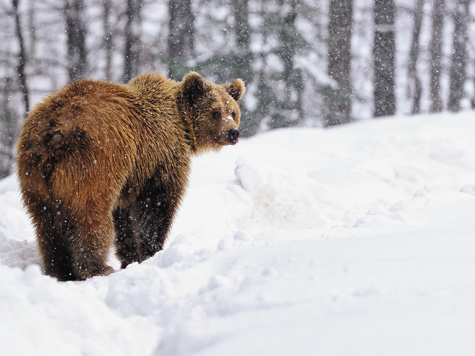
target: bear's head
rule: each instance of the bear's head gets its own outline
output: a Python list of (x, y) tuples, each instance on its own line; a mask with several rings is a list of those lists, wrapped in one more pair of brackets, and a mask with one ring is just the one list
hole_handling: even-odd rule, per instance
[(239, 138), (240, 110), (237, 103), (241, 100), (245, 92), (245, 87), (244, 83), (241, 79), (237, 79), (230, 84), (219, 85), (211, 82), (203, 78), (197, 73), (191, 71), (183, 80), (183, 88), (182, 90), (184, 98), (190, 111), (188, 117), (192, 126), (194, 133), (197, 151), (212, 150), (217, 150), (226, 145), (233, 145), (237, 143)]

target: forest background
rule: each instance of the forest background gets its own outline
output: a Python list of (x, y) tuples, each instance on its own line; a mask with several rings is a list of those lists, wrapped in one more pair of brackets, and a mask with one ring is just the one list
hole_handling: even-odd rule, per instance
[(22, 123), (31, 107), (44, 96), (57, 90), (71, 80), (86, 77), (125, 83), (140, 73), (156, 71), (178, 81), (190, 70), (198, 71), (208, 79), (218, 82), (228, 82), (239, 76), (246, 82), (247, 92), (243, 106), (242, 132), (247, 136), (271, 129), (295, 126), (327, 127), (359, 120), (402, 114), (410, 115), (472, 109), (475, 105), (475, 39), (471, 0), (162, 0), (0, 0), (0, 177), (8, 176), (14, 168), (15, 143)]

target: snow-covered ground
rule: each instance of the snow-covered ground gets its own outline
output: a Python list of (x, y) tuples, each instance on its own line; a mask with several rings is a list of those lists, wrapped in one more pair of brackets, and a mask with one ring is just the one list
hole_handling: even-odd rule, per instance
[[(189, 190), (164, 250), (140, 265), (134, 264), (107, 277), (97, 277), (87, 281), (60, 283), (41, 274), (32, 228), (22, 207), (15, 176), (0, 181), (0, 355), (240, 355), (475, 355), (475, 113), (372, 120), (331, 129), (288, 129), (262, 134), (219, 152), (195, 158)], [(117, 270), (117, 261), (111, 258), (111, 262)]]

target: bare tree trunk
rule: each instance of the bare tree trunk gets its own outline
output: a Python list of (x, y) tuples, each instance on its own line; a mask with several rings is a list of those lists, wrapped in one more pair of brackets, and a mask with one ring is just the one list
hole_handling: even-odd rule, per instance
[(84, 5), (83, 0), (66, 0), (65, 12), (66, 16), (67, 49), (68, 51), (68, 72), (69, 80), (73, 80), (84, 77), (86, 75), (87, 67), (86, 36), (86, 28), (83, 17)]
[(234, 9), (235, 25), (235, 29), (237, 42), (237, 46), (239, 51), (249, 51), (250, 43), (249, 13), (249, 0), (237, 0), (233, 2)]
[(110, 23), (110, 15), (112, 4), (112, 0), (103, 0), (103, 14), (102, 18), (103, 22), (104, 40), (105, 58), (105, 80), (112, 80), (112, 61), (113, 39), (113, 35)]
[(287, 99), (287, 103), (290, 104), (289, 109), (298, 114), (297, 121), (293, 124), (297, 124), (303, 120), (303, 113), (301, 101), (303, 86), (302, 81), (301, 72), (295, 69), (295, 53), (297, 52), (295, 40), (293, 40), (288, 36), (292, 36), (296, 31), (297, 8), (299, 0), (290, 0), (290, 12), (285, 16), (281, 32), (279, 37), (282, 43), (281, 52), (282, 50), (281, 59), (284, 64), (283, 80), (285, 81), (285, 96)]
[(28, 17), (29, 39), (29, 54), (30, 58), (34, 58), (36, 53), (37, 35), (37, 31), (35, 17), (35, 4), (34, 0), (29, 0), (28, 3)]
[(412, 114), (416, 114), (420, 113), (420, 105), (422, 93), (422, 88), (421, 81), (418, 74), (417, 67), (418, 60), (419, 56), (419, 49), (420, 35), (422, 23), (424, 0), (417, 0), (416, 8), (414, 14), (414, 23), (412, 37), (412, 43), (410, 52), (409, 56), (409, 60), (408, 71), (410, 90), (413, 102), (412, 110)]
[(140, 46), (141, 18), (142, 0), (127, 0), (127, 10), (126, 14), (127, 20), (125, 32), (124, 64), (123, 82), (127, 83), (138, 74), (138, 70), (140, 61)]
[(3, 129), (0, 133), (0, 139), (1, 143), (0, 148), (0, 179), (6, 177), (11, 173), (11, 169), (13, 165), (14, 159), (13, 150), (14, 152), (15, 134), (17, 130), (18, 117), (11, 108), (10, 100), (13, 89), (12, 84), (13, 80), (9, 77), (6, 77), (4, 81), (5, 85), (1, 93), (2, 102), (0, 104), (0, 119)]
[(15, 31), (18, 42), (19, 47), (18, 62), (16, 69), (17, 75), (18, 75), (19, 85), (23, 100), (25, 108), (25, 116), (28, 114), (30, 107), (28, 90), (26, 76), (25, 71), (25, 67), (27, 60), (27, 56), (25, 50), (25, 44), (21, 29), (21, 26), (19, 10), (19, 0), (12, 0), (13, 9), (14, 13), (15, 25)]
[(442, 67), (442, 35), (444, 20), (445, 0), (434, 0), (432, 14), (432, 36), (430, 44), (430, 76), (431, 112), (442, 112), (443, 106), (440, 91), (440, 82)]
[(237, 59), (236, 68), (237, 76), (241, 78), (246, 82), (250, 82), (253, 75), (251, 65), (252, 56), (250, 48), (250, 41), (251, 37), (249, 21), (249, 0), (235, 0), (233, 3), (234, 9), (235, 27), (237, 50), (236, 48)]
[(327, 70), (330, 77), (336, 82), (338, 87), (334, 90), (329, 89), (325, 96), (326, 112), (324, 118), (324, 126), (329, 126), (341, 124), (351, 121), (351, 111), (352, 107), (351, 98), (352, 89), (351, 80), (351, 49), (353, 0), (331, 0), (330, 5), (328, 32), (329, 32), (328, 51), (328, 66)]
[[(251, 40), (251, 29), (249, 23), (249, 0), (236, 0), (232, 2), (233, 7), (235, 34), (237, 48), (236, 49), (235, 76), (244, 80), (246, 84), (250, 84), (254, 79), (254, 75), (251, 64), (253, 57), (250, 46)], [(241, 112), (242, 116), (240, 129), (243, 136), (249, 136), (255, 133), (259, 123), (257, 119), (250, 115), (245, 106), (241, 106)]]
[(169, 16), (170, 20), (169, 24), (168, 53), (170, 61), (169, 68), (169, 77), (180, 81), (187, 71), (187, 59), (194, 53), (194, 16), (192, 12), (191, 0), (169, 0)]
[(464, 85), (466, 78), (466, 45), (468, 37), (467, 31), (469, 12), (469, 6), (470, 0), (458, 0), (454, 17), (454, 21), (455, 25), (454, 30), (450, 72), (450, 88), (448, 104), (448, 109), (452, 112), (459, 112), (461, 109), (461, 100), (464, 94)]
[(374, 67), (374, 116), (377, 117), (394, 115), (396, 110), (395, 85), (395, 30), (394, 28), (395, 14), (394, 0), (375, 0), (374, 7), (374, 20), (375, 24), (373, 53)]
[(274, 103), (277, 109), (271, 116), (269, 123), (269, 127), (273, 129), (298, 125), (303, 119), (302, 95), (303, 93), (303, 80), (301, 70), (295, 68), (295, 55), (299, 50), (298, 31), (296, 27), (296, 22), (298, 14), (298, 10), (299, 0), (293, 0), (289, 1), (279, 0), (280, 5), (288, 4), (284, 11), (279, 12), (280, 17), (278, 23), (279, 28), (276, 30), (279, 46), (274, 52), (279, 58), (283, 65), (283, 69), (279, 74), (279, 81), (283, 84), (282, 95), (279, 101)]

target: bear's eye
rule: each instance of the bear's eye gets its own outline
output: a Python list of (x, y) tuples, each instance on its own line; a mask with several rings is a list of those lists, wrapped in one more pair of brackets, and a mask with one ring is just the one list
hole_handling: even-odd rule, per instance
[(236, 117), (236, 115), (235, 111), (232, 111), (232, 115), (231, 113), (233, 119), (237, 118)]
[(221, 117), (221, 113), (218, 111), (213, 111), (211, 115), (214, 120), (219, 120)]

